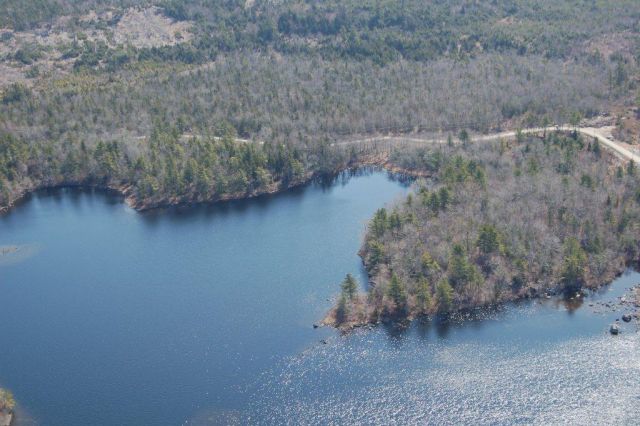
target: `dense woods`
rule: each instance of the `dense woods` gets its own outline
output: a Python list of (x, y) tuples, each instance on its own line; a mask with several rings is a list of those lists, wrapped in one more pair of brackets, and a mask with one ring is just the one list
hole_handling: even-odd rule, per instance
[[(193, 62), (214, 59), (217, 54), (243, 49), (274, 49), (286, 54), (297, 53), (318, 53), (327, 58), (344, 57), (372, 60), (380, 64), (401, 58), (422, 61), (435, 59), (443, 55), (463, 58), (486, 52), (512, 52), (550, 57), (565, 57), (574, 53), (578, 43), (603, 34), (637, 30), (640, 13), (637, 2), (630, 0), (611, 2), (588, 0), (557, 1), (549, 0), (534, 2), (523, 0), (509, 0), (482, 2), (469, 0), (429, 1), (332, 0), (314, 1), (298, 0), (274, 1), (260, 0), (248, 2), (244, 0), (5, 0), (0, 6), (0, 26), (21, 30), (36, 28), (63, 16), (78, 16), (93, 11), (122, 10), (132, 6), (144, 7), (159, 6), (165, 15), (174, 19), (194, 22), (197, 37), (194, 43), (175, 56), (178, 60)], [(83, 21), (71, 19), (67, 25), (73, 29), (82, 29)], [(180, 47), (162, 49), (179, 53)]]
[(378, 210), (369, 224), (361, 254), (372, 284), (366, 296), (344, 291), (328, 322), (349, 325), (443, 313), (548, 293), (555, 294), (572, 294), (608, 283), (627, 266), (638, 262), (640, 255), (640, 173), (633, 162), (624, 163), (601, 149), (597, 142), (578, 135), (553, 132), (541, 137), (522, 137), (511, 143), (503, 141), (458, 147), (422, 148), (413, 155), (394, 159), (401, 165), (407, 166), (407, 158), (422, 158), (423, 167), (431, 172), (433, 177), (419, 182), (412, 194), (396, 205)]
[[(638, 2), (520, 1), (477, 2), (473, 1), (307, 1), (107, 0), (6, 0), (0, 4), (0, 130), (0, 206), (6, 207), (25, 192), (36, 188), (66, 184), (82, 184), (120, 188), (139, 207), (180, 202), (214, 200), (274, 191), (322, 174), (331, 174), (372, 154), (339, 151), (332, 143), (355, 135), (470, 130), (485, 132), (499, 128), (569, 122), (600, 114), (634, 97), (637, 85), (638, 33)], [(139, 34), (139, 27), (149, 27), (148, 39)]]
[[(402, 61), (381, 67), (371, 63), (296, 59), (280, 60), (259, 55), (220, 59), (214, 68), (168, 73), (158, 65), (119, 72), (105, 81), (83, 73), (46, 83), (38, 91), (16, 83), (5, 91), (0, 113), (3, 161), (0, 176), (3, 189), (0, 204), (7, 205), (25, 189), (66, 183), (107, 183), (134, 185), (137, 198), (188, 200), (212, 200), (224, 197), (229, 191), (211, 181), (229, 180), (191, 144), (228, 136), (224, 150), (261, 152), (276, 147), (295, 159), (296, 179), (317, 171), (334, 172), (345, 164), (343, 155), (330, 147), (330, 142), (356, 134), (464, 129), (488, 130), (498, 128), (507, 120), (518, 119), (526, 125), (565, 121), (574, 116), (591, 116), (607, 108), (611, 92), (605, 78), (606, 64), (599, 67), (577, 62), (570, 69), (555, 61), (535, 62), (523, 57), (485, 56), (462, 64), (446, 59), (423, 64)], [(210, 184), (190, 185), (176, 179), (186, 166), (204, 169)], [(241, 162), (225, 164), (244, 168), (234, 172), (255, 177), (254, 166)], [(140, 172), (140, 167), (158, 158), (151, 175)], [(262, 182), (279, 181), (282, 171), (274, 169), (275, 179), (257, 179)], [(245, 192), (255, 192), (255, 182), (244, 186)], [(182, 147), (179, 151), (166, 146), (169, 140)], [(251, 139), (234, 147), (236, 137)], [(269, 170), (269, 165), (259, 164), (261, 170)], [(80, 161), (91, 153), (89, 161)], [(236, 184), (232, 192), (241, 192)]]
[(324, 171), (319, 168), (324, 164), (339, 164), (339, 158), (304, 155), (299, 151), (282, 144), (237, 143), (229, 129), (222, 137), (185, 138), (173, 127), (164, 129), (157, 128), (141, 150), (113, 141), (106, 143), (100, 141), (90, 148), (84, 142), (70, 141), (64, 144), (63, 151), (55, 151), (51, 145), (43, 144), (33, 145), (7, 134), (1, 135), (0, 154), (0, 174), (6, 178), (0, 181), (0, 194), (6, 206), (23, 193), (43, 186), (84, 185), (115, 189), (126, 195), (133, 206), (140, 209), (165, 205), (246, 197), (275, 191), (305, 182), (318, 173), (331, 174), (331, 170)]

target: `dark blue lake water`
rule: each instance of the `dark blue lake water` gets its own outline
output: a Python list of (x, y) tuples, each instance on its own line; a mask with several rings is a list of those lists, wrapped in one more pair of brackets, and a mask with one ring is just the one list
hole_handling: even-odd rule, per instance
[(311, 328), (329, 308), (346, 272), (360, 273), (358, 250), (366, 222), (376, 209), (405, 193), (408, 187), (382, 173), (369, 173), (325, 185), (314, 184), (279, 195), (217, 205), (137, 213), (125, 206), (119, 196), (68, 189), (36, 194), (0, 220), (0, 246), (18, 245), (19, 251), (0, 257), (0, 386), (11, 388), (20, 404), (18, 418), (22, 424), (63, 425), (110, 425), (391, 423), (556, 423), (561, 422), (634, 424), (640, 422), (640, 340), (635, 325), (626, 325), (619, 337), (608, 336), (607, 327), (620, 313), (594, 313), (589, 301), (615, 298), (640, 280), (640, 274), (628, 274), (578, 308), (554, 300), (518, 304), (447, 324), (415, 323), (406, 331), (383, 327), (342, 336), (332, 330)]

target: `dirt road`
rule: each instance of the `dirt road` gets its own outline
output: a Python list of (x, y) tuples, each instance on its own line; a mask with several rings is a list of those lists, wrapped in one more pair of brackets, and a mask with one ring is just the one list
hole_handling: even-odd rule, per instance
[[(610, 138), (612, 127), (603, 127), (599, 128), (591, 127), (555, 126), (548, 127), (530, 128), (520, 130), (524, 134), (537, 134), (559, 130), (564, 131), (571, 131), (576, 130), (580, 133), (586, 136), (597, 139), (602, 145), (618, 154), (621, 158), (632, 160), (640, 165), (640, 155), (634, 153), (624, 147), (621, 143)], [(443, 144), (448, 141), (443, 138), (428, 138), (397, 136), (381, 136), (335, 142), (332, 146), (345, 146), (365, 143), (382, 142), (389, 142), (425, 144)], [(474, 135), (470, 137), (470, 142), (483, 142), (502, 139), (511, 139), (516, 137), (518, 131), (507, 131), (488, 135)]]

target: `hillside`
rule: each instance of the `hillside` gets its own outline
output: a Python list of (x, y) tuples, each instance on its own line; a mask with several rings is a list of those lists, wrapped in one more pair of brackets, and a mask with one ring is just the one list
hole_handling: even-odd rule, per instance
[[(73, 184), (120, 188), (137, 207), (232, 198), (286, 188), (312, 176), (336, 172), (349, 162), (349, 154), (331, 149), (331, 142), (356, 135), (468, 129), (479, 131), (568, 122), (620, 110), (626, 115), (635, 102), (639, 48), (637, 28), (640, 6), (637, 2), (529, 1), (480, 2), (461, 0), (444, 2), (320, 1), (149, 1), (9, 0), (0, 4), (0, 206), (8, 206), (24, 193), (39, 187)], [(236, 146), (238, 138), (256, 142), (253, 147)]]

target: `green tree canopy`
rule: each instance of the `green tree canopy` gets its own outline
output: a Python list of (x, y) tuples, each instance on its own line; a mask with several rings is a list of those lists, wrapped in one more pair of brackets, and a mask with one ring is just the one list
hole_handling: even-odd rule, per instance
[(567, 287), (573, 288), (581, 286), (586, 270), (587, 257), (585, 252), (576, 238), (570, 237), (564, 241), (564, 253), (562, 273), (562, 280)]
[(496, 252), (501, 251), (502, 245), (501, 241), (501, 237), (495, 226), (490, 224), (486, 224), (481, 226), (479, 236), (476, 244), (480, 250), (484, 254), (491, 254)]
[(446, 313), (451, 310), (453, 301), (454, 291), (447, 279), (442, 279), (438, 284), (436, 290), (436, 298), (438, 306), (438, 313)]
[(349, 273), (346, 276), (341, 285), (342, 293), (348, 300), (353, 301), (356, 295), (358, 286), (356, 279)]
[(393, 302), (395, 306), (397, 312), (403, 311), (406, 307), (407, 299), (407, 292), (404, 283), (400, 280), (396, 274), (392, 274), (388, 289), (388, 296)]

